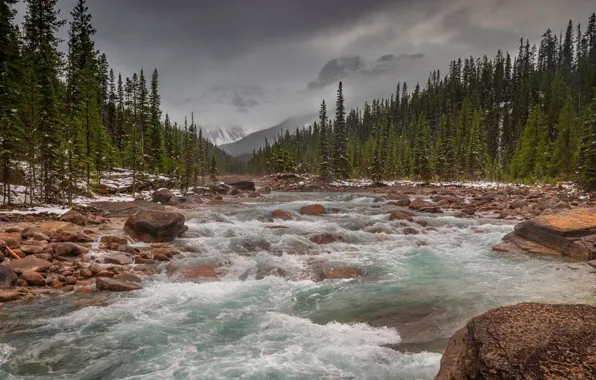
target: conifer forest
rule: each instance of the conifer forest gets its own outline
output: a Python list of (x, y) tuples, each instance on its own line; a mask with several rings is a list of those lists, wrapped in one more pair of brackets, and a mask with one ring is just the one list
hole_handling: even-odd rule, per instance
[(564, 181), (577, 181), (588, 189), (596, 189), (596, 15), (592, 14), (585, 27), (570, 20), (565, 31), (559, 35), (548, 28), (538, 46), (525, 39), (520, 40), (518, 51), (513, 53), (498, 51), (495, 57), (470, 57), (452, 61), (446, 74), (433, 70), (424, 86), (398, 83), (395, 93), (385, 99), (373, 99), (357, 109), (345, 110), (342, 83), (338, 89), (334, 115), (330, 115), (324, 100), (320, 108), (319, 120), (310, 126), (280, 135), (274, 142), (254, 152), (248, 166), (252, 174), (303, 172), (314, 172), (326, 179), (370, 178), (376, 182), (405, 178), (421, 180), (496, 180), (526, 183)]
[[(10, 184), (19, 181), (28, 183), (30, 197), (27, 202), (69, 202), (74, 195), (100, 184), (100, 173), (114, 167), (124, 167), (141, 176), (145, 173), (169, 175), (185, 190), (209, 177), (213, 161), (217, 160), (216, 169), (223, 173), (240, 171), (242, 163), (215, 147), (204, 138), (193, 117), (180, 123), (163, 115), (160, 107), (159, 76), (157, 69), (150, 72), (140, 71), (126, 78), (110, 69), (107, 56), (94, 48), (95, 29), (85, 0), (79, 0), (66, 21), (57, 9), (57, 0), (26, 0), (26, 16), (21, 27), (14, 23), (16, 0), (0, 0), (0, 180), (3, 184), (4, 202), (10, 202)], [(67, 54), (60, 52), (58, 32), (62, 27), (68, 27)]]

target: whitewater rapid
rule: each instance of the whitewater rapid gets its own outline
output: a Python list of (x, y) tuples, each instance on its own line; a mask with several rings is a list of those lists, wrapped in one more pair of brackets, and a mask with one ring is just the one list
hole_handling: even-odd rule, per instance
[[(124, 294), (105, 293), (80, 297), (66, 296), (6, 306), (0, 312), (0, 379), (432, 379), (438, 371), (440, 358), (449, 336), (471, 317), (496, 306), (528, 301), (575, 303), (591, 303), (594, 291), (593, 276), (586, 265), (554, 258), (493, 253), (490, 247), (514, 228), (512, 223), (492, 220), (462, 219), (447, 215), (419, 215), (414, 219), (428, 222), (426, 229), (413, 222), (387, 222), (393, 207), (373, 202), (373, 195), (329, 194), (273, 194), (264, 202), (249, 202), (193, 212), (186, 217), (189, 230), (180, 243), (195, 247), (197, 253), (186, 253), (175, 259), (178, 266), (216, 265), (223, 268), (218, 282), (185, 282), (164, 272), (144, 281), (142, 290)], [(359, 279), (312, 281), (313, 268), (321, 263), (361, 268), (366, 274)], [(339, 212), (322, 216), (298, 216), (290, 221), (270, 220), (272, 209), (296, 210), (315, 201)], [(340, 235), (345, 240), (321, 246), (308, 239), (319, 232)], [(269, 276), (258, 280), (266, 268), (282, 268), (287, 278)], [(404, 235), (403, 227), (417, 228), (419, 235)], [(364, 232), (371, 225), (388, 233)], [(271, 224), (289, 228), (270, 229)]]

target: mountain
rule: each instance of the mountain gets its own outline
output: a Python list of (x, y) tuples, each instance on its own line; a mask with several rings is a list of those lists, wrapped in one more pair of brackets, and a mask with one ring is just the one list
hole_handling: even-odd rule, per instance
[(267, 101), (268, 92), (261, 87), (256, 85), (232, 85), (230, 86), (216, 86), (212, 87), (203, 93), (200, 98), (199, 101), (204, 104), (209, 103), (213, 105), (233, 107), (239, 112), (246, 112), (250, 109), (257, 106), (262, 103)]
[(229, 144), (237, 141), (241, 139), (246, 136), (246, 132), (244, 128), (239, 126), (232, 126), (224, 128), (217, 126), (201, 126), (203, 136), (214, 144), (218, 146), (224, 144)]
[(400, 65), (423, 58), (424, 54), (414, 54), (410, 55), (406, 54), (397, 56), (392, 54), (387, 54), (372, 62), (367, 62), (365, 58), (358, 56), (349, 56), (330, 60), (324, 65), (316, 79), (308, 84), (308, 89), (313, 90), (323, 88), (331, 84), (336, 85), (338, 81), (354, 76), (369, 77), (377, 75), (396, 72)]
[(316, 120), (316, 114), (312, 114), (288, 119), (279, 124), (267, 129), (262, 130), (252, 133), (237, 141), (229, 144), (224, 144), (218, 147), (231, 155), (236, 157), (247, 154), (252, 154), (253, 150), (263, 147), (266, 139), (272, 144), (278, 135), (288, 130), (293, 133), (298, 126), (300, 128)]

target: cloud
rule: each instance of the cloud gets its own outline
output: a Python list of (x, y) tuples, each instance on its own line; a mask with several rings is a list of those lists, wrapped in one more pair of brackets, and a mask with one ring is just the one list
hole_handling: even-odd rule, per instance
[[(240, 125), (253, 130), (270, 126), (290, 117), (315, 112), (323, 96), (332, 105), (335, 96), (333, 87), (313, 92), (306, 92), (306, 84), (317, 76), (324, 64), (332, 59), (356, 54), (372, 62), (382, 55), (423, 53), (426, 57), (417, 64), (402, 68), (380, 80), (346, 82), (346, 97), (355, 103), (371, 97), (387, 95), (394, 89), (396, 81), (423, 82), (432, 68), (446, 69), (450, 60), (471, 55), (494, 55), (499, 48), (516, 52), (520, 36), (538, 43), (543, 32), (549, 27), (558, 33), (570, 18), (585, 24), (594, 7), (592, 0), (408, 0), (229, 0), (221, 1), (199, 0), (102, 0), (88, 2), (96, 29), (96, 46), (107, 54), (112, 67), (126, 76), (143, 68), (147, 71), (159, 68), (163, 109), (179, 122), (193, 111), (199, 123), (214, 125)], [(68, 19), (76, 0), (59, 0), (62, 16)], [(262, 95), (246, 94), (237, 89), (260, 88)], [(217, 103), (218, 92), (228, 92)], [(62, 33), (66, 37), (67, 26)]]

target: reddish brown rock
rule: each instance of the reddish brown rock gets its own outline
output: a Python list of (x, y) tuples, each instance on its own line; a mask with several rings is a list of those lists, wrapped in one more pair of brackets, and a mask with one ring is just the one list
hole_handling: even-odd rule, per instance
[(38, 254), (42, 253), (44, 249), (42, 246), (34, 245), (22, 245), (21, 247), (20, 245), (20, 250), (27, 255), (31, 255)]
[(187, 268), (183, 268), (177, 271), (176, 273), (181, 276), (185, 278), (191, 279), (200, 278), (215, 278), (219, 277), (220, 273), (220, 269), (218, 267), (211, 265), (204, 265), (200, 266)]
[(87, 219), (80, 213), (76, 211), (72, 210), (71, 210), (64, 214), (60, 217), (60, 221), (73, 223), (74, 224), (81, 226), (85, 226), (87, 222)]
[(323, 265), (316, 269), (314, 275), (315, 275), (314, 280), (319, 282), (330, 279), (349, 279), (361, 276), (363, 275), (363, 271), (358, 268), (347, 266)]
[(142, 282), (142, 279), (138, 276), (130, 272), (124, 272), (114, 277), (117, 280), (132, 282), (136, 282), (138, 283)]
[(170, 261), (170, 258), (163, 254), (159, 253), (154, 255), (154, 260), (161, 261), (161, 262), (165, 262)]
[(123, 254), (111, 254), (104, 257), (104, 260), (106, 263), (120, 265), (127, 265), (131, 263), (131, 259), (127, 256)]
[(401, 211), (396, 211), (390, 214), (389, 219), (389, 221), (400, 220), (406, 220), (412, 222), (413, 222), (413, 220), (412, 216), (414, 216), (414, 214), (408, 211), (404, 210), (399, 210)]
[(61, 231), (58, 235), (58, 241), (63, 242), (74, 242), (78, 240), (78, 235), (76, 232), (72, 231)]
[(164, 205), (167, 204), (174, 195), (171, 190), (170, 190), (166, 188), (162, 188), (155, 191), (152, 196), (152, 201), (156, 203), (160, 203)]
[(46, 286), (46, 281), (40, 273), (33, 271), (26, 271), (22, 273), (21, 278), (24, 280), (29, 284), (35, 286)]
[(272, 217), (284, 220), (292, 220), (293, 218), (292, 212), (287, 210), (274, 210), (272, 213)]
[(145, 258), (137, 256), (136, 258), (135, 256), (135, 264), (142, 264), (151, 265), (155, 264), (155, 261), (153, 259)]
[(309, 240), (317, 244), (324, 245), (326, 244), (330, 244), (336, 242), (343, 242), (344, 238), (340, 235), (330, 234), (318, 234), (310, 237)]
[(300, 214), (305, 215), (320, 215), (325, 213), (326, 211), (325, 207), (319, 204), (313, 204), (315, 205), (310, 205), (302, 207), (300, 210)]
[(87, 287), (81, 287), (74, 292), (75, 295), (84, 295), (93, 294), (96, 292), (95, 289)]
[(18, 276), (9, 268), (3, 265), (0, 265), (0, 289), (5, 289), (10, 288), (16, 285), (18, 281)]
[(441, 361), (441, 368), (435, 380), (500, 379), (568, 379), (575, 380), (596, 378), (596, 307), (588, 305), (553, 305), (528, 303), (494, 309), (472, 319), (464, 328), (457, 331), (450, 341)]
[(118, 280), (111, 278), (102, 277), (96, 279), (96, 287), (98, 291), (110, 291), (121, 292), (137, 290), (142, 289), (142, 287), (136, 284), (131, 282)]
[(142, 210), (127, 219), (124, 227), (124, 231), (137, 240), (150, 243), (153, 242), (161, 242), (172, 241), (178, 237), (184, 230), (185, 219), (183, 214), (148, 210)]
[(0, 302), (6, 302), (18, 300), (21, 296), (19, 292), (16, 290), (0, 290)]
[(4, 241), (9, 248), (14, 249), (18, 248), (21, 243), (22, 240), (21, 233), (16, 232), (14, 233), (0, 233), (0, 240)]
[(48, 248), (54, 256), (59, 257), (70, 257), (79, 256), (87, 253), (87, 249), (77, 244), (70, 242), (65, 242), (61, 243), (53, 243), (48, 246)]
[(20, 274), (27, 271), (31, 271), (42, 272), (48, 270), (52, 265), (50, 262), (33, 256), (28, 256), (20, 260), (16, 260), (6, 263), (2, 263), (16, 273)]

